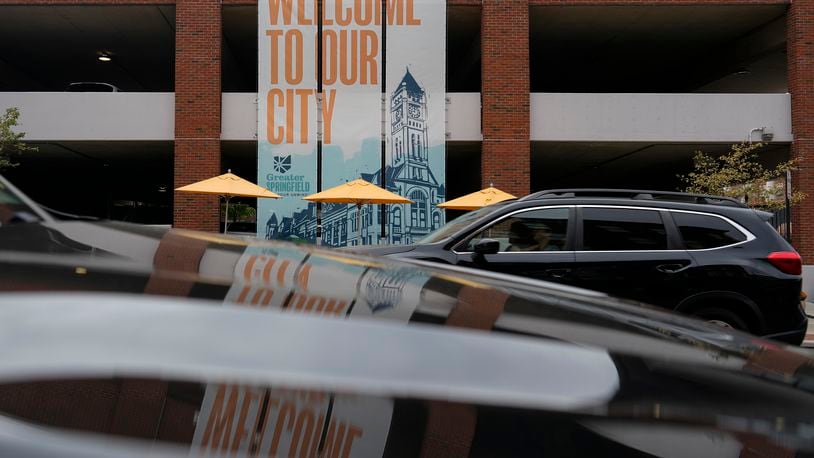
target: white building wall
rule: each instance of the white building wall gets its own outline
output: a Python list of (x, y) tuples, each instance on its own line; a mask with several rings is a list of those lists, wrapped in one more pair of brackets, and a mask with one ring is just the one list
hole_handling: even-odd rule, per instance
[[(751, 129), (762, 127), (772, 128), (775, 142), (792, 142), (790, 94), (618, 94), (532, 93), (531, 98), (531, 141), (644, 142), (738, 142), (746, 140)], [(757, 132), (754, 139), (758, 140)]]
[(224, 140), (257, 140), (257, 94), (253, 93), (224, 93), (222, 96), (222, 127), (221, 138)]
[(25, 139), (32, 141), (131, 141), (174, 140), (174, 93), (80, 93), (58, 92), (0, 92), (0, 111), (12, 106), (20, 108), (21, 114), (19, 130), (26, 133)]
[(448, 140), (455, 141), (482, 141), (481, 122), (481, 106), (480, 93), (450, 93), (446, 95), (448, 100), (447, 109), (447, 124)]
[[(531, 141), (648, 142), (738, 142), (746, 139), (750, 129), (764, 126), (773, 130), (775, 142), (791, 142), (790, 99), (789, 94), (592, 94), (532, 93), (531, 97)], [(117, 141), (174, 140), (174, 93), (0, 93), (0, 110), (13, 105), (22, 109), (21, 128), (29, 141), (89, 141), (102, 140)], [(480, 93), (450, 93), (448, 97), (446, 130), (450, 141), (481, 141)], [(256, 93), (224, 93), (222, 103), (222, 140), (254, 140), (256, 136)]]

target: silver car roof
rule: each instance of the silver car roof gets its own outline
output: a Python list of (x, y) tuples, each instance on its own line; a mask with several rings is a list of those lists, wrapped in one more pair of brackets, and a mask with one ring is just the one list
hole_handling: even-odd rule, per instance
[(299, 388), (381, 396), (435, 399), (480, 404), (563, 410), (581, 409), (606, 403), (620, 388), (617, 370), (607, 351), (548, 340), (420, 325), (413, 326), (368, 319), (347, 320), (317, 317), (191, 300), (109, 294), (67, 294), (38, 293), (0, 295), (0, 380), (13, 381), (74, 377), (147, 376), (206, 382), (236, 382), (265, 386), (295, 386)]

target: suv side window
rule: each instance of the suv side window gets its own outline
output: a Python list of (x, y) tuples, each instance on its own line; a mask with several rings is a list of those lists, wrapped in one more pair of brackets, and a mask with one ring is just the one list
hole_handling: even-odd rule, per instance
[(466, 251), (473, 251), (476, 243), (482, 239), (494, 239), (500, 242), (500, 252), (537, 251), (561, 251), (565, 249), (568, 226), (569, 208), (550, 208), (529, 211), (515, 214), (488, 227), (470, 239), (466, 246)]
[(720, 218), (714, 216), (689, 213), (672, 212), (673, 218), (681, 234), (686, 249), (704, 249), (720, 247), (744, 241), (747, 237), (728, 222)]
[(583, 251), (618, 251), (641, 250), (667, 250), (667, 233), (659, 212), (652, 210), (601, 208), (586, 207), (582, 209), (583, 233)]

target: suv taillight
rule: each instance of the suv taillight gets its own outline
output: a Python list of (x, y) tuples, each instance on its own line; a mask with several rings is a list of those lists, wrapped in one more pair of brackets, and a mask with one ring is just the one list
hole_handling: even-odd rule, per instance
[(786, 251), (782, 252), (773, 252), (768, 255), (767, 260), (774, 266), (782, 272), (793, 275), (801, 275), (802, 271), (802, 261), (800, 255), (794, 251)]

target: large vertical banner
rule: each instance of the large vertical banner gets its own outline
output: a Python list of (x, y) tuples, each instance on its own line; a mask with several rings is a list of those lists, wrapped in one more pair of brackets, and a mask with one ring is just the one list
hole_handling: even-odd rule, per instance
[[(301, 199), (316, 190), (316, 133), (310, 128), (319, 122), (323, 190), (360, 177), (412, 200), (414, 204), (387, 206), (386, 227), (381, 227), (380, 206), (364, 205), (358, 218), (356, 206), (330, 203), (322, 206), (322, 242), (329, 247), (377, 243), (383, 239), (389, 243), (412, 243), (444, 224), (444, 212), (435, 206), (445, 200), (445, 82), (446, 2), (439, 0), (324, 0), (320, 3), (306, 0), (264, 0), (259, 8), (260, 28), (259, 181), (287, 199), (275, 202), (261, 201), (258, 214), (258, 236), (265, 238), (316, 241), (317, 206)], [(386, 160), (382, 161), (381, 139), (385, 139)], [(321, 83), (322, 93), (315, 92), (317, 78)]]
[[(322, 32), (323, 54), (322, 77), (324, 96), (323, 109), (326, 114), (324, 126), (322, 163), (324, 190), (360, 177), (379, 185), (376, 176), (381, 167), (381, 155), (382, 29), (382, 0), (324, 0)], [(367, 205), (362, 207), (361, 224), (357, 224), (357, 207), (344, 204), (323, 206), (322, 221), (325, 245), (340, 246), (376, 243), (380, 237), (379, 220), (375, 217), (378, 207)]]
[(317, 70), (315, 61), (316, 49), (317, 19), (313, 1), (295, 0), (265, 0), (258, 3), (258, 183), (282, 196), (280, 200), (258, 199), (258, 236), (266, 238), (296, 238), (314, 241), (316, 233), (315, 212), (301, 198), (316, 191), (317, 153)]
[(411, 200), (412, 204), (389, 206), (387, 238), (389, 243), (402, 244), (413, 243), (444, 224), (444, 212), (435, 206), (445, 200), (445, 127), (446, 1), (432, 0), (405, 0), (401, 1), (388, 1), (386, 43), (386, 57), (387, 85), (385, 93), (387, 104), (386, 138), (387, 142), (386, 177), (387, 189)]

